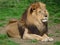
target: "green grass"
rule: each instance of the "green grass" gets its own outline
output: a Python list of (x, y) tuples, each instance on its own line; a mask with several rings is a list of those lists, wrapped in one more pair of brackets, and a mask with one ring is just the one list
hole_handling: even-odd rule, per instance
[(0, 39), (3, 39), (1, 40), (6, 39), (9, 37), (5, 34), (0, 34)]
[(3, 27), (6, 23), (7, 22), (0, 22), (0, 27)]
[(55, 33), (60, 33), (60, 31), (58, 30), (56, 30)]
[(55, 36), (52, 34), (48, 34), (49, 37)]
[(37, 43), (39, 41), (35, 39), (30, 41), (32, 43)]
[(0, 45), (18, 45), (20, 44), (16, 43), (15, 42), (8, 39), (3, 39), (5, 40), (0, 40)]
[(54, 41), (54, 45), (60, 45), (60, 41), (56, 41), (55, 43)]
[[(1, 0), (0, 3), (1, 1), (0, 5), (1, 9), (0, 7), (0, 21), (7, 21), (5, 20), (9, 21), (9, 19), (14, 18), (18, 19), (21, 18), (22, 15), (25, 9), (27, 9), (27, 8), (30, 4), (31, 3), (27, 1), (29, 0), (24, 1), (20, 1), (20, 3), (19, 3), (15, 1), (15, 3), (13, 0), (7, 1), (9, 0), (3, 1)], [(47, 4), (47, 8), (49, 12), (50, 16), (49, 19), (52, 23), (56, 23), (56, 24), (60, 23), (60, 10), (59, 6), (58, 8), (56, 4), (52, 5), (53, 4)], [(0, 27), (1, 26), (5, 24), (0, 23)], [(8, 3), (7, 4), (7, 2), (8, 2)], [(22, 4), (22, 5), (21, 6), (21, 4)], [(50, 22), (50, 24), (51, 24), (51, 23)]]
[(14, 41), (9, 40), (8, 36), (5, 34), (0, 34), (0, 45), (19, 45), (19, 44), (14, 42)]
[[(31, 1), (25, 0), (26, 1), (23, 0), (19, 2), (14, 0), (9, 0), (11, 1), (7, 0), (3, 1), (1, 0), (0, 3), (0, 21), (9, 21), (9, 19), (14, 18), (18, 19), (21, 18), (22, 15), (25, 9), (29, 8), (27, 7), (32, 3), (30, 2), (34, 2), (30, 0)], [(60, 7), (56, 6), (58, 5), (56, 4), (55, 3), (50, 1), (51, 2), (46, 3), (47, 7), (48, 10), (50, 15), (49, 20), (53, 23), (58, 23), (56, 24), (60, 23), (60, 18), (59, 20), (60, 16)], [(0, 23), (0, 26), (5, 25), (2, 23)], [(43, 0), (42, 2), (44, 2)], [(22, 4), (22, 5), (21, 6), (21, 4)], [(50, 22), (50, 24), (51, 24), (51, 23)]]

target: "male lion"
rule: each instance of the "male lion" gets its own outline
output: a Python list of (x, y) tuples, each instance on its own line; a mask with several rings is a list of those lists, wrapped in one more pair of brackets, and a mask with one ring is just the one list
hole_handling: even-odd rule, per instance
[(36, 3), (31, 4), (29, 8), (24, 12), (20, 20), (11, 20), (7, 26), (6, 28), (7, 32), (7, 34), (11, 37), (17, 38), (30, 39), (34, 39), (42, 41), (53, 41), (53, 39), (49, 37), (48, 36), (48, 17), (49, 15), (46, 9), (46, 8), (45, 4), (40, 2), (36, 2)]

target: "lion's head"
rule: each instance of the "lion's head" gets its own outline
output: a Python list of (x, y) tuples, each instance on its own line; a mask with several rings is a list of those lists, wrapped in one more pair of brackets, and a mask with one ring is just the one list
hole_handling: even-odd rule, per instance
[(39, 3), (34, 3), (29, 7), (27, 13), (28, 11), (27, 15), (27, 19), (28, 23), (32, 23), (30, 24), (37, 22), (41, 23), (42, 22), (47, 22), (48, 20), (48, 15), (49, 15), (47, 10), (46, 9), (46, 5), (44, 3), (38, 2)]

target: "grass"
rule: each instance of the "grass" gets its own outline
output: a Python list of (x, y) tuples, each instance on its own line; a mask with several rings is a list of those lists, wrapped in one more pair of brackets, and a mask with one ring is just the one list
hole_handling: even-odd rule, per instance
[[(3, 22), (1, 21), (6, 21), (7, 19), (7, 21), (12, 18), (14, 18), (18, 19), (22, 16), (22, 12), (23, 13), (26, 8), (27, 10), (27, 8), (30, 4), (32, 1), (29, 2), (28, 0), (24, 1), (22, 1), (24, 0), (20, 1), (20, 3), (14, 0), (10, 0), (10, 1), (7, 0), (3, 1), (1, 0), (0, 3), (1, 1), (0, 6), (0, 21)], [(60, 18), (59, 20), (60, 16), (60, 8), (56, 6), (58, 5), (54, 4), (53, 6), (53, 3), (49, 4), (48, 2), (47, 7), (47, 8), (49, 12), (50, 16), (49, 20), (53, 23), (58, 23), (56, 24), (60, 23)], [(1, 26), (5, 24), (0, 23), (0, 27)], [(15, 1), (15, 2), (14, 3), (14, 1)], [(7, 4), (7, 2), (8, 2), (8, 3)], [(21, 6), (21, 4), (22, 4), (22, 5)], [(51, 23), (50, 22), (50, 24), (51, 24)]]
[(1, 40), (6, 39), (9, 37), (5, 34), (0, 34), (0, 39), (3, 39)]
[(54, 41), (54, 45), (60, 45), (60, 41), (56, 41), (55, 43)]
[(49, 37), (55, 36), (52, 34), (48, 34)]
[(56, 30), (55, 33), (60, 33), (60, 31), (58, 30)]
[(60, 37), (60, 33), (56, 33), (55, 36), (56, 37)]
[(14, 42), (14, 41), (9, 40), (8, 36), (5, 34), (0, 34), (0, 45), (19, 45), (19, 44)]
[(39, 41), (35, 39), (30, 41), (32, 43), (37, 43)]
[(4, 39), (6, 40), (0, 40), (0, 45), (18, 45), (20, 44), (16, 43), (15, 42), (8, 39)]

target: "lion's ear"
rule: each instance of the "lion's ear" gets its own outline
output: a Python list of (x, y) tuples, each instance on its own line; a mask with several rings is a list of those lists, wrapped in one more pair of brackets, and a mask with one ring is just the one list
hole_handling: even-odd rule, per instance
[(30, 13), (31, 13), (35, 10), (40, 7), (39, 3), (35, 3), (31, 5)]
[(34, 10), (36, 10), (31, 8), (30, 11), (31, 15), (33, 11)]
[(36, 5), (34, 4), (32, 5), (31, 6), (30, 13), (32, 13), (35, 9), (36, 11)]

